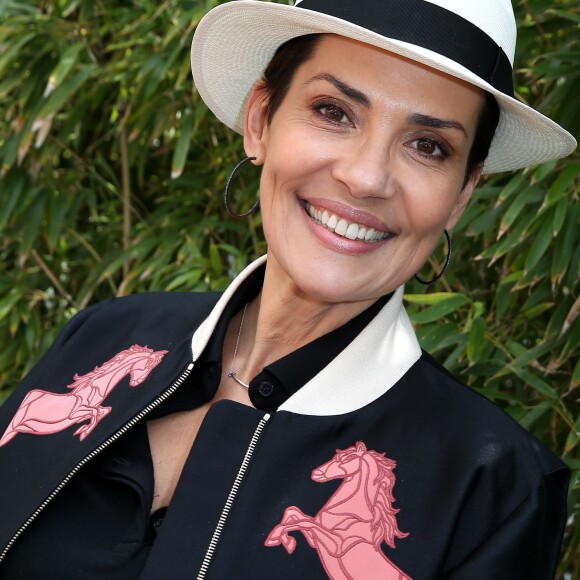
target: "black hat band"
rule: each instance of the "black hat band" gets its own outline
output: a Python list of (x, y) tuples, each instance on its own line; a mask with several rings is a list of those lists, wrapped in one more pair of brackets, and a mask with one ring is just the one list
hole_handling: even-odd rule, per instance
[(487, 34), (469, 21), (446, 9), (423, 0), (304, 0), (296, 7), (315, 11), (342, 19), (391, 39), (402, 41), (425, 48), (455, 61), (501, 92), (513, 97), (513, 84), (511, 63), (502, 48)]

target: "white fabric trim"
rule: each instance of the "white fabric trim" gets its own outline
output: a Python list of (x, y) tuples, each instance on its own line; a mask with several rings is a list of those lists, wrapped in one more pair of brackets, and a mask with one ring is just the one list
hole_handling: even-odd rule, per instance
[(421, 350), (410, 321), (402, 304), (404, 288), (400, 286), (389, 301), (370, 323), (338, 356), (317, 375), (286, 401), (279, 409), (307, 415), (329, 416), (348, 413), (366, 406), (387, 392), (409, 369), (421, 357)]
[(194, 363), (199, 357), (207, 344), (224, 309), (243, 281), (266, 261), (267, 257), (265, 254), (247, 266), (233, 281), (228, 287), (216, 304), (206, 320), (198, 327), (192, 338), (192, 359)]
[[(282, 405), (278, 410), (307, 415), (325, 416), (345, 414), (366, 406), (384, 394), (398, 381), (421, 356), (421, 349), (402, 302), (404, 290), (403, 285), (397, 289), (392, 297), (366, 328), (327, 366)], [(193, 361), (197, 360), (205, 347), (226, 305), (244, 280), (267, 260), (265, 255), (251, 264), (239, 274), (222, 296), (208, 317), (200, 326), (193, 336), (192, 343)]]

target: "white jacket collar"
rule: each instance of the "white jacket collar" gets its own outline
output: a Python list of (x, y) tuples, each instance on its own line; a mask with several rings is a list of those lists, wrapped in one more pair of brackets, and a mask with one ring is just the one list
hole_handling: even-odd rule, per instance
[[(328, 365), (286, 401), (279, 409), (300, 414), (324, 416), (345, 414), (361, 408), (377, 399), (397, 382), (421, 356), (421, 351), (411, 323), (402, 304), (403, 290), (401, 285), (389, 301), (362, 332)], [(208, 342), (225, 307), (240, 285), (249, 275), (266, 261), (266, 256), (262, 256), (243, 270), (230, 285), (221, 297), (206, 320), (199, 326), (192, 339), (193, 362), (197, 360)]]

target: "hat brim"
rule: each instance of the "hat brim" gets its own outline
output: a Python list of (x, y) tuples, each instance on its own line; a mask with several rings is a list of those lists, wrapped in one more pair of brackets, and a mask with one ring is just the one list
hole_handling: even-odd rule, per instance
[(567, 156), (576, 149), (575, 138), (556, 123), (533, 109), (496, 89), (469, 70), (450, 59), (422, 47), (385, 37), (344, 20), (307, 9), (255, 0), (238, 0), (215, 7), (198, 24), (191, 48), (191, 64), (194, 81), (202, 99), (219, 120), (237, 132), (243, 134), (245, 104), (255, 83), (259, 80), (278, 47), (292, 38), (313, 33), (332, 33), (363, 42), (397, 54), (428, 66), (470, 83), (494, 95), (500, 107), (500, 121), (482, 172), (492, 173), (520, 168)]

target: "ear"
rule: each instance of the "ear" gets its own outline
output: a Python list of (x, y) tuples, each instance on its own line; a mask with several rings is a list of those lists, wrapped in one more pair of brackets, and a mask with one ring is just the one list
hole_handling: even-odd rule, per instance
[(253, 88), (246, 105), (244, 121), (244, 148), (247, 155), (256, 159), (253, 163), (260, 166), (264, 163), (269, 129), (268, 123), (267, 96), (262, 83), (258, 82)]
[(459, 194), (454, 207), (446, 225), (446, 229), (452, 229), (457, 224), (474, 192), (476, 186), (479, 181), (483, 167), (483, 164), (479, 164), (473, 172), (471, 176)]

